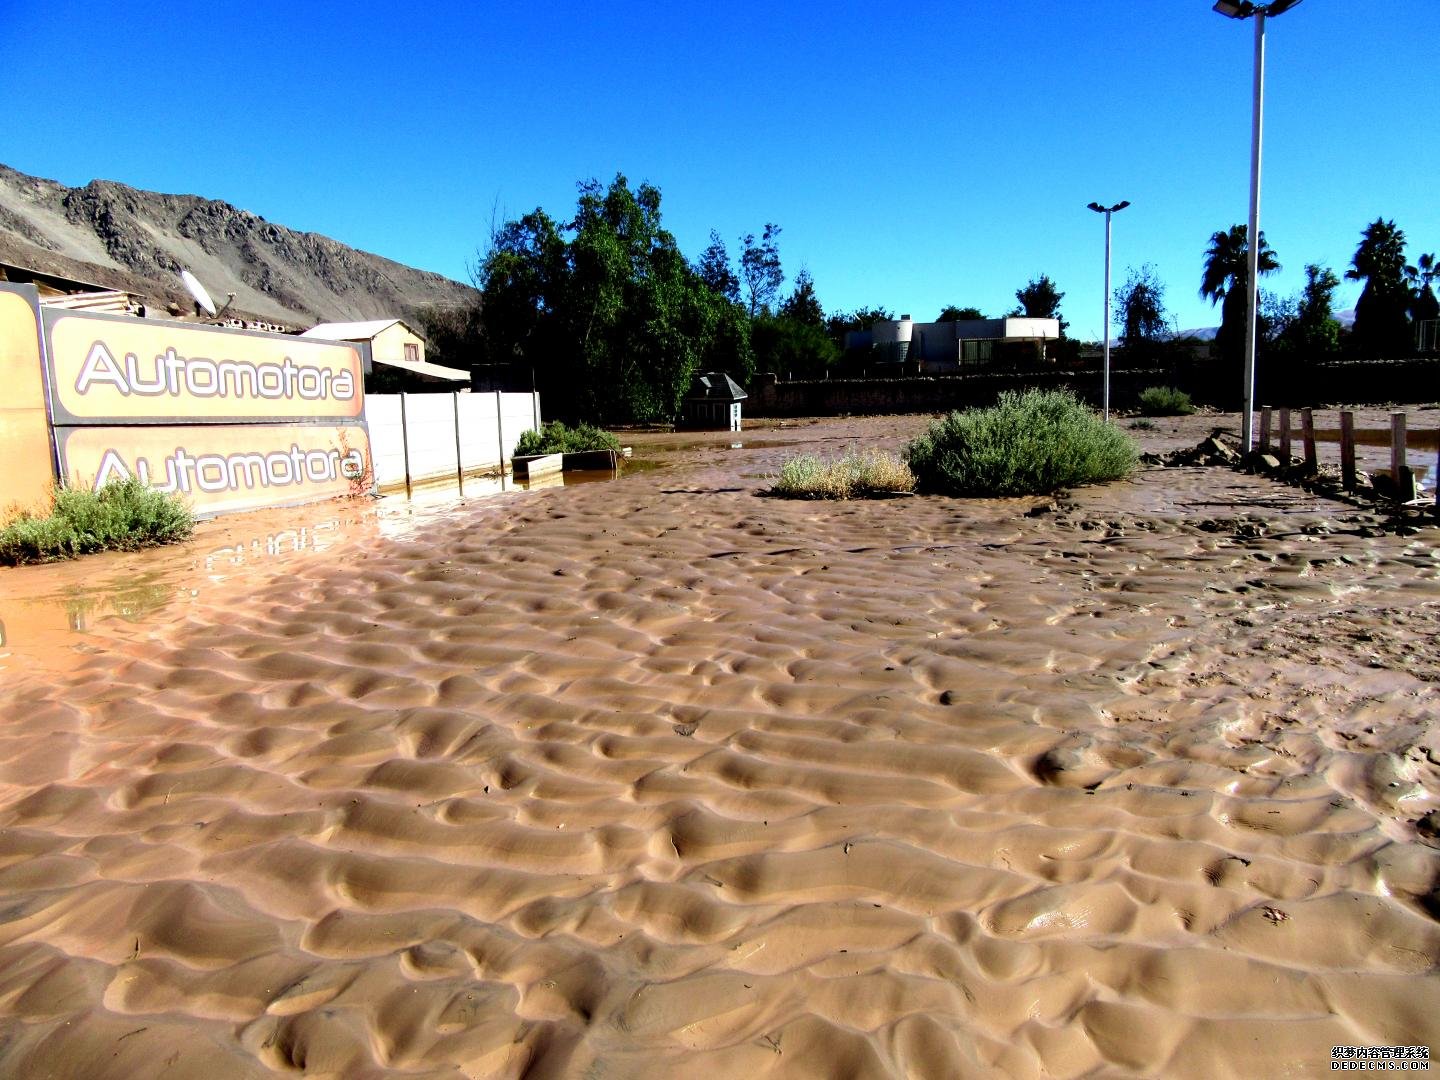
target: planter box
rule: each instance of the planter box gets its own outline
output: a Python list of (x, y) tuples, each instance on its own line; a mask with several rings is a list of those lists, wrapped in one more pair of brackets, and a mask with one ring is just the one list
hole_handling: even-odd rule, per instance
[(610, 450), (593, 451), (563, 454), (563, 467), (565, 471), (579, 470), (583, 471), (598, 470), (613, 471), (618, 468), (619, 453)]
[(538, 455), (515, 456), (512, 460), (512, 471), (516, 479), (524, 479), (562, 472), (565, 467), (565, 455), (556, 454)]

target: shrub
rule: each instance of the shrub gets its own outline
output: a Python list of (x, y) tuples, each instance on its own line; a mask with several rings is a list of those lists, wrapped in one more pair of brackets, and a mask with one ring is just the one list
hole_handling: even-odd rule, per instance
[(134, 478), (109, 481), (97, 491), (59, 486), (55, 489), (51, 512), (45, 517), (24, 513), (0, 530), (0, 563), (11, 564), (51, 561), (106, 550), (130, 550), (188, 539), (193, 534), (194, 516), (178, 495), (155, 491)]
[(906, 457), (922, 491), (958, 495), (1005, 496), (1049, 493), (1061, 488), (1115, 479), (1126, 475), (1137, 462), (1137, 449), (1129, 436), (1103, 421), (1068, 392), (1031, 390), (1023, 393), (1002, 392), (997, 406), (954, 413), (935, 421), (906, 448)]
[(1157, 425), (1151, 420), (1141, 418), (1131, 422), (1128, 426), (1130, 430), (1145, 431), (1152, 431), (1157, 429)]
[(1141, 414), (1147, 416), (1180, 416), (1193, 414), (1195, 409), (1188, 394), (1172, 387), (1146, 387), (1139, 396)]
[(827, 499), (844, 499), (914, 491), (916, 484), (915, 477), (908, 467), (894, 455), (873, 449), (864, 451), (850, 451), (838, 460), (825, 460), (812, 455), (802, 455), (786, 461), (768, 494), (790, 498)]
[(541, 431), (529, 430), (522, 434), (515, 450), (515, 456), (562, 453), (573, 453), (600, 450), (621, 450), (618, 438), (613, 434), (582, 423), (574, 428), (567, 428), (563, 422), (557, 420), (544, 424)]

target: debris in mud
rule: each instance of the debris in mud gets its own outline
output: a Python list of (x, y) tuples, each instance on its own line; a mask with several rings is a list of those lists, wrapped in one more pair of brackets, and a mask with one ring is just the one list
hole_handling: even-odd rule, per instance
[(1139, 459), (1143, 465), (1162, 468), (1218, 466), (1260, 474), (1325, 498), (1377, 511), (1375, 526), (1380, 532), (1411, 535), (1440, 516), (1440, 508), (1433, 504), (1395, 503), (1393, 486), (1388, 477), (1357, 471), (1355, 489), (1346, 491), (1338, 466), (1329, 463), (1312, 468), (1301, 458), (1292, 457), (1284, 462), (1273, 452), (1242, 454), (1238, 438), (1224, 428), (1218, 428), (1194, 448), (1176, 450), (1165, 454), (1143, 453)]

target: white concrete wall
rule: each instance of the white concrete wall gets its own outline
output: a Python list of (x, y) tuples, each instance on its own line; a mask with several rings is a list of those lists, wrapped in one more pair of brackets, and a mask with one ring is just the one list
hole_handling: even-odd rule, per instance
[[(405, 460), (408, 449), (410, 483), (453, 478), (461, 468), (467, 472), (506, 468), (522, 433), (536, 426), (539, 418), (538, 394), (423, 393), (399, 395), (366, 395), (366, 414), (369, 422), (377, 483), (383, 488), (403, 487), (406, 482)], [(404, 399), (403, 428), (400, 399)], [(457, 463), (457, 431), (460, 457)]]
[(365, 414), (371, 430), (371, 448), (376, 482), (383, 488), (405, 483), (405, 470), (399, 395), (365, 395)]
[(456, 432), (454, 395), (449, 393), (403, 394), (410, 473), (412, 481), (456, 475)]

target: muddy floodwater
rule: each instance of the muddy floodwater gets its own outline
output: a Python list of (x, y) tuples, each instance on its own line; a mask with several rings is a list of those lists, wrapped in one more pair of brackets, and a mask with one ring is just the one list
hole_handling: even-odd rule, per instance
[[(757, 423), (738, 433), (626, 436), (639, 465), (607, 481), (338, 503), (212, 521), (179, 547), (0, 574), (0, 1076), (635, 1077), (1330, 1076), (1334, 1047), (1440, 1047), (1440, 533), (1225, 469), (1144, 468), (1129, 479), (1052, 498), (793, 503), (759, 494), (790, 454), (904, 445), (924, 417)], [(1161, 420), (1135, 434), (1150, 451), (1192, 446), (1234, 416)]]

